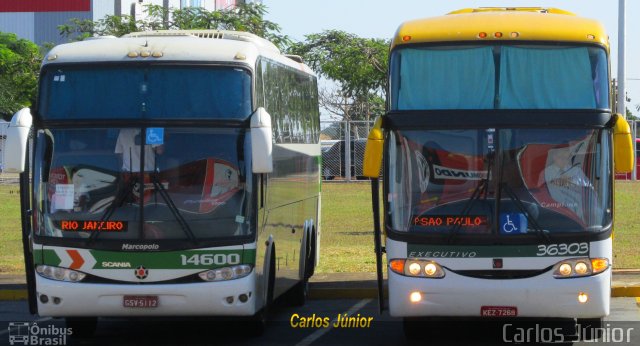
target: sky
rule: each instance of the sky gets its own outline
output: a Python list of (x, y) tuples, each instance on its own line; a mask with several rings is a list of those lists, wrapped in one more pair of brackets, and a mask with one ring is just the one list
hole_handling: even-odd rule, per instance
[[(554, 7), (572, 12), (579, 16), (598, 20), (603, 24), (609, 34), (611, 47), (611, 72), (613, 77), (617, 79), (618, 39), (618, 0), (513, 0), (509, 1), (497, 0), (385, 0), (315, 0), (311, 1), (291, 0), (263, 0), (263, 4), (267, 6), (268, 13), (265, 18), (280, 25), (282, 33), (302, 42), (305, 35), (331, 29), (343, 30), (366, 38), (391, 38), (401, 22), (412, 19), (439, 16), (458, 9), (473, 7)], [(640, 103), (640, 35), (640, 0), (626, 0), (626, 86), (627, 96), (632, 100), (625, 105), (637, 116), (639, 112), (635, 109)]]

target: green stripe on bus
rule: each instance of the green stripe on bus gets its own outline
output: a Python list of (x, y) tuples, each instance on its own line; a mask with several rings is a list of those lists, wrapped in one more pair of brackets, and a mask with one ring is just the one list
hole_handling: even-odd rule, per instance
[(50, 249), (46, 249), (42, 250), (36, 250), (42, 253), (42, 256), (38, 256), (42, 259), (40, 260), (41, 264), (45, 264), (54, 266), (58, 266), (61, 264), (62, 260), (56, 253), (54, 250)]
[(469, 246), (459, 245), (433, 245), (411, 244), (407, 244), (407, 257), (424, 258), (490, 258), (513, 257), (563, 257), (577, 255), (589, 255), (589, 243), (584, 242), (582, 243), (558, 244), (510, 245)]
[[(256, 253), (256, 249), (249, 249), (219, 250), (211, 249), (209, 250), (195, 250), (163, 252), (124, 252), (91, 250), (89, 251), (95, 262), (93, 269), (121, 269), (134, 268), (141, 265), (148, 269), (213, 269), (238, 264), (255, 264)], [(56, 254), (54, 250), (48, 249), (43, 251), (44, 264), (58, 266), (62, 261)], [(85, 262), (89, 260), (86, 255), (82, 255)]]

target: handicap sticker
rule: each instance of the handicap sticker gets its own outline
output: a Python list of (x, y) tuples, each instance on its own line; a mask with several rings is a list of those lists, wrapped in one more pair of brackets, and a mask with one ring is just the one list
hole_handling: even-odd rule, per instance
[(164, 128), (147, 128), (146, 131), (146, 143), (149, 145), (161, 145), (163, 144), (164, 136)]
[(500, 218), (500, 234), (526, 234), (528, 225), (527, 220), (524, 214), (520, 213), (501, 213)]

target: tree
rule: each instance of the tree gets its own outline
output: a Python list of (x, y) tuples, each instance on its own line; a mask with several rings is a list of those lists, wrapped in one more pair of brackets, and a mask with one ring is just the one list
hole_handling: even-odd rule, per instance
[(337, 30), (329, 30), (318, 34), (307, 35), (305, 42), (296, 43), (292, 45), (289, 51), (294, 54), (301, 55), (314, 71), (321, 76), (336, 82), (338, 87), (332, 90), (324, 90), (320, 95), (320, 102), (324, 109), (333, 114), (341, 116), (346, 120), (368, 119), (373, 115), (377, 115), (383, 112), (386, 93), (386, 74), (388, 63), (389, 40), (362, 38), (346, 32)]
[(25, 39), (18, 39), (16, 35), (12, 33), (6, 33), (0, 32), (0, 114), (5, 120), (9, 120), (14, 113), (22, 108), (31, 106), (35, 103), (35, 99), (37, 84), (37, 78), (42, 57), (39, 47), (34, 43)]
[[(627, 107), (626, 110), (626, 119), (629, 120), (637, 121), (640, 120), (640, 118), (639, 118), (633, 114), (631, 110)], [(640, 105), (636, 105), (636, 110), (640, 111)]]
[(199, 7), (189, 7), (181, 9), (165, 8), (159, 5), (144, 5), (145, 18), (137, 19), (129, 15), (108, 15), (102, 19), (96, 21), (75, 19), (71, 19), (68, 24), (58, 26), (58, 30), (62, 36), (77, 40), (82, 40), (89, 37), (111, 35), (118, 37), (133, 32), (155, 30), (179, 30), (206, 29), (246, 31), (267, 39), (284, 51), (292, 42), (287, 36), (280, 33), (280, 25), (264, 19), (267, 9), (265, 5), (255, 3), (238, 5), (234, 8), (212, 11)]

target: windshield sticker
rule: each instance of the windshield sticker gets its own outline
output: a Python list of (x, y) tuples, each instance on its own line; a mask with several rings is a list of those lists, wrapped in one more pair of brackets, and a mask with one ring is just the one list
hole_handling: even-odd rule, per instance
[(60, 229), (63, 231), (84, 232), (98, 231), (103, 232), (125, 232), (128, 228), (128, 223), (125, 221), (88, 221), (68, 220), (66, 221), (59, 221), (60, 225)]
[(146, 131), (146, 143), (149, 145), (163, 145), (164, 143), (164, 128), (147, 128)]
[(525, 215), (521, 213), (500, 213), (500, 233), (508, 235), (519, 234), (526, 234), (528, 226), (527, 220)]
[(453, 226), (468, 227), (476, 227), (486, 225), (488, 224), (488, 217), (483, 215), (471, 215), (467, 216), (453, 215), (431, 215), (427, 216), (416, 216), (412, 217), (414, 226), (429, 227), (449, 227)]
[(421, 193), (423, 193), (427, 190), (431, 174), (430, 173), (429, 164), (427, 160), (421, 152), (415, 149), (414, 153), (416, 160), (418, 168), (418, 173), (420, 189)]
[(55, 210), (72, 210), (74, 207), (74, 184), (56, 184), (55, 187), (55, 192), (52, 199), (52, 208), (55, 212)]
[(487, 171), (478, 171), (466, 170), (451, 168), (437, 165), (433, 164), (434, 172), (434, 177), (437, 179), (449, 179), (472, 180), (481, 180), (487, 178)]

